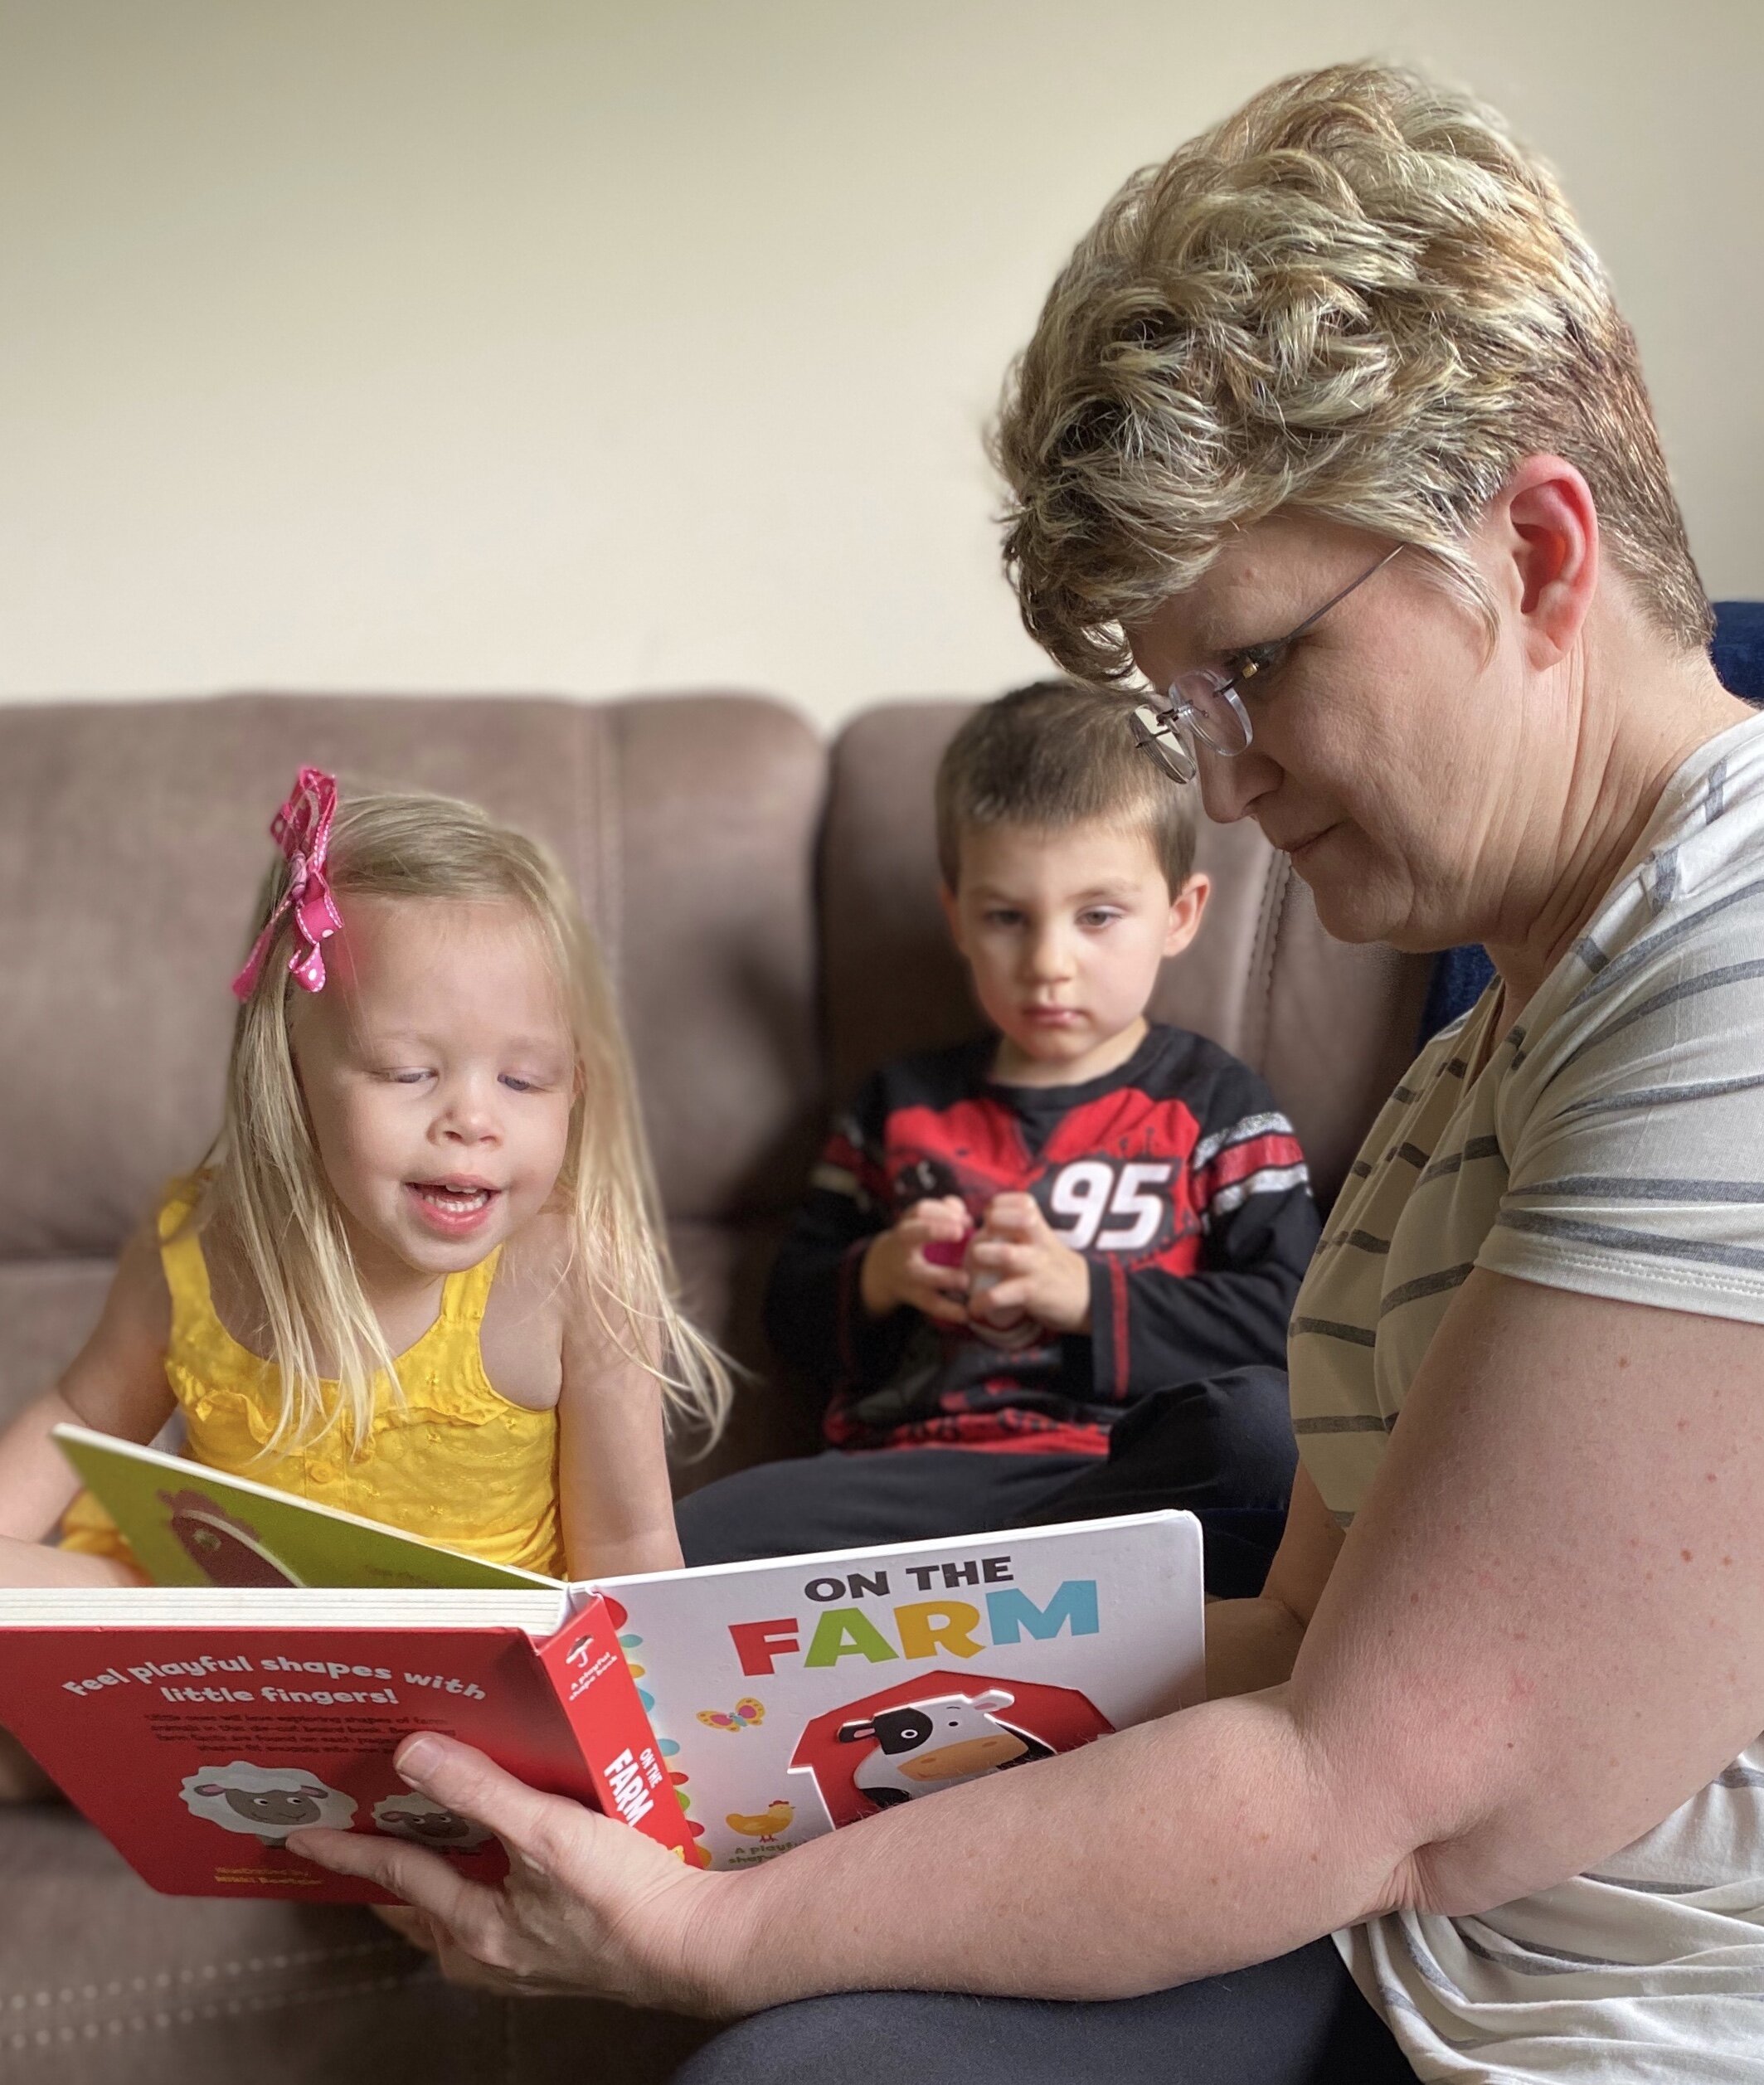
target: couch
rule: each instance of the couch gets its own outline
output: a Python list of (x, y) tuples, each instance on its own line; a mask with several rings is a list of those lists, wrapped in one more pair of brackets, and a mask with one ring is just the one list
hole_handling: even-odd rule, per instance
[[(767, 1257), (804, 1175), (827, 1105), (887, 1055), (969, 1034), (977, 1023), (936, 907), (929, 786), (938, 752), (965, 705), (931, 702), (877, 706), (826, 743), (793, 712), (765, 698), (715, 693), (619, 701), (261, 697), (0, 709), (0, 1420), (46, 1386), (93, 1321), (119, 1245), (169, 1174), (188, 1166), (213, 1132), (231, 1013), (227, 992), (266, 848), (263, 827), (299, 764), (471, 796), (544, 838), (566, 863), (598, 927), (629, 1027), (672, 1238), (691, 1307), (751, 1373), (717, 1451), (677, 1468), (682, 1490), (751, 1460), (806, 1451), (815, 1439), (812, 1398), (775, 1377), (757, 1329)], [(359, 1909), (156, 1898), (71, 1811), (46, 1802), (0, 1811), (0, 2077), (9, 2085), (184, 2085), (238, 2073), (260, 2085), (414, 2078), (432, 2085), (660, 2079), (706, 2030), (696, 2024), (584, 2002), (510, 2005), (459, 1991)], [(1425, 961), (1329, 941), (1285, 861), (1244, 827), (1203, 829), (1199, 858), (1217, 887), (1199, 940), (1162, 979), (1154, 1011), (1212, 1036), (1261, 1070), (1296, 1124), (1324, 1199), (1334, 1193), (1372, 1115), (1412, 1052), (1429, 980)]]

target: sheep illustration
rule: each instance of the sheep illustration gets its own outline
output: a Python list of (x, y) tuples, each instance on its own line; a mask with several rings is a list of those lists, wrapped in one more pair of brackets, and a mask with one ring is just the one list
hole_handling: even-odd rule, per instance
[(223, 1767), (204, 1767), (183, 1780), (180, 1796), (192, 1813), (229, 1830), (256, 1836), (265, 1847), (281, 1848), (289, 1832), (302, 1826), (323, 1825), (345, 1830), (351, 1826), (357, 1805), (354, 1798), (328, 1786), (320, 1777), (300, 1767), (263, 1768), (236, 1760)]
[(408, 1839), (441, 1852), (464, 1854), (476, 1851), (494, 1837), (488, 1830), (428, 1797), (409, 1793), (385, 1796), (375, 1805), (372, 1815), (375, 1829), (382, 1833)]

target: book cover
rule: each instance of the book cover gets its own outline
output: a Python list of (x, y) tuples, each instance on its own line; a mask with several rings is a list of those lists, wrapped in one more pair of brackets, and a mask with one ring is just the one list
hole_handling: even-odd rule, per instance
[(391, 1770), (396, 1744), (420, 1728), (454, 1735), (537, 1786), (593, 1805), (706, 1866), (740, 1869), (892, 1806), (1044, 1758), (1204, 1698), (1201, 1539), (1193, 1516), (1169, 1512), (931, 1542), (508, 1591), (427, 1591), (381, 1583), (351, 1592), (291, 1587), (60, 1588), (0, 1593), (0, 1720), (153, 1887), (174, 1893), (373, 1898), (370, 1888), (321, 1874), (286, 1851), (286, 1833), (304, 1822), (401, 1834), (440, 1849), (472, 1875), (500, 1874), (501, 1850), (474, 1826), (414, 1797)]
[(1007, 1771), (1204, 1699), (1201, 1534), (1192, 1515), (1167, 1513), (603, 1582), (654, 1730), (688, 1806), (688, 1830), (712, 1867), (750, 1866), (824, 1831), (990, 1772)]
[[(4, 1596), (8, 1610), (33, 1609), (34, 1625), (0, 1626), (0, 1718), (152, 1887), (172, 1895), (299, 1897), (313, 1901), (386, 1901), (372, 1885), (318, 1869), (287, 1850), (288, 1833), (313, 1823), (404, 1837), (443, 1854), (466, 1875), (493, 1883), (507, 1870), (502, 1847), (488, 1832), (407, 1788), (391, 1765), (397, 1744), (416, 1730), (438, 1730), (479, 1748), (527, 1782), (620, 1817), (685, 1856), (691, 1843), (603, 1600), (586, 1597), (572, 1615), (567, 1596), (403, 1597), (403, 1620), (375, 1619), (369, 1596), (359, 1621), (310, 1619), (313, 1596), (280, 1590), (224, 1596), (79, 1589)], [(116, 1618), (101, 1622), (62, 1618), (92, 1615), (108, 1600)]]
[(494, 1588), (555, 1584), (543, 1575), (480, 1560), (363, 1518), (146, 1446), (80, 1427), (61, 1424), (52, 1430), (57, 1445), (121, 1530), (141, 1567), (157, 1585), (234, 1587), (411, 1587)]

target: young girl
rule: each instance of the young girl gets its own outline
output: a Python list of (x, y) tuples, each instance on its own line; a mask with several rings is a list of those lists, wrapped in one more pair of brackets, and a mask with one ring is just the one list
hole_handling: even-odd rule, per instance
[(595, 950), (561, 870), (538, 847), (467, 804), (425, 795), (364, 795), (338, 807), (333, 779), (307, 768), (270, 829), (282, 851), (265, 888), (255, 944), (233, 988), (239, 999), (221, 1134), (202, 1171), (175, 1183), (124, 1251), (98, 1327), (56, 1387), (0, 1436), (0, 1582), (131, 1582), (136, 1577), (114, 1529), (78, 1489), (49, 1431), (67, 1421), (144, 1442), (181, 1407), (192, 1458), (497, 1561), (577, 1577), (678, 1564), (664, 1452), (664, 1410), (715, 1430), (730, 1396), (720, 1358), (678, 1312), (624, 1047)]

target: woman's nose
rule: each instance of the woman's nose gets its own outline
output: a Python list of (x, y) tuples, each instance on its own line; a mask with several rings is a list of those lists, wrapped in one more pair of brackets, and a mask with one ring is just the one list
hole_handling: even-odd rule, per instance
[(1278, 780), (1279, 769), (1253, 746), (1234, 756), (1225, 756), (1202, 745), (1197, 750), (1198, 777), (1204, 812), (1212, 822), (1224, 824), (1235, 823), (1246, 814), (1256, 800)]

